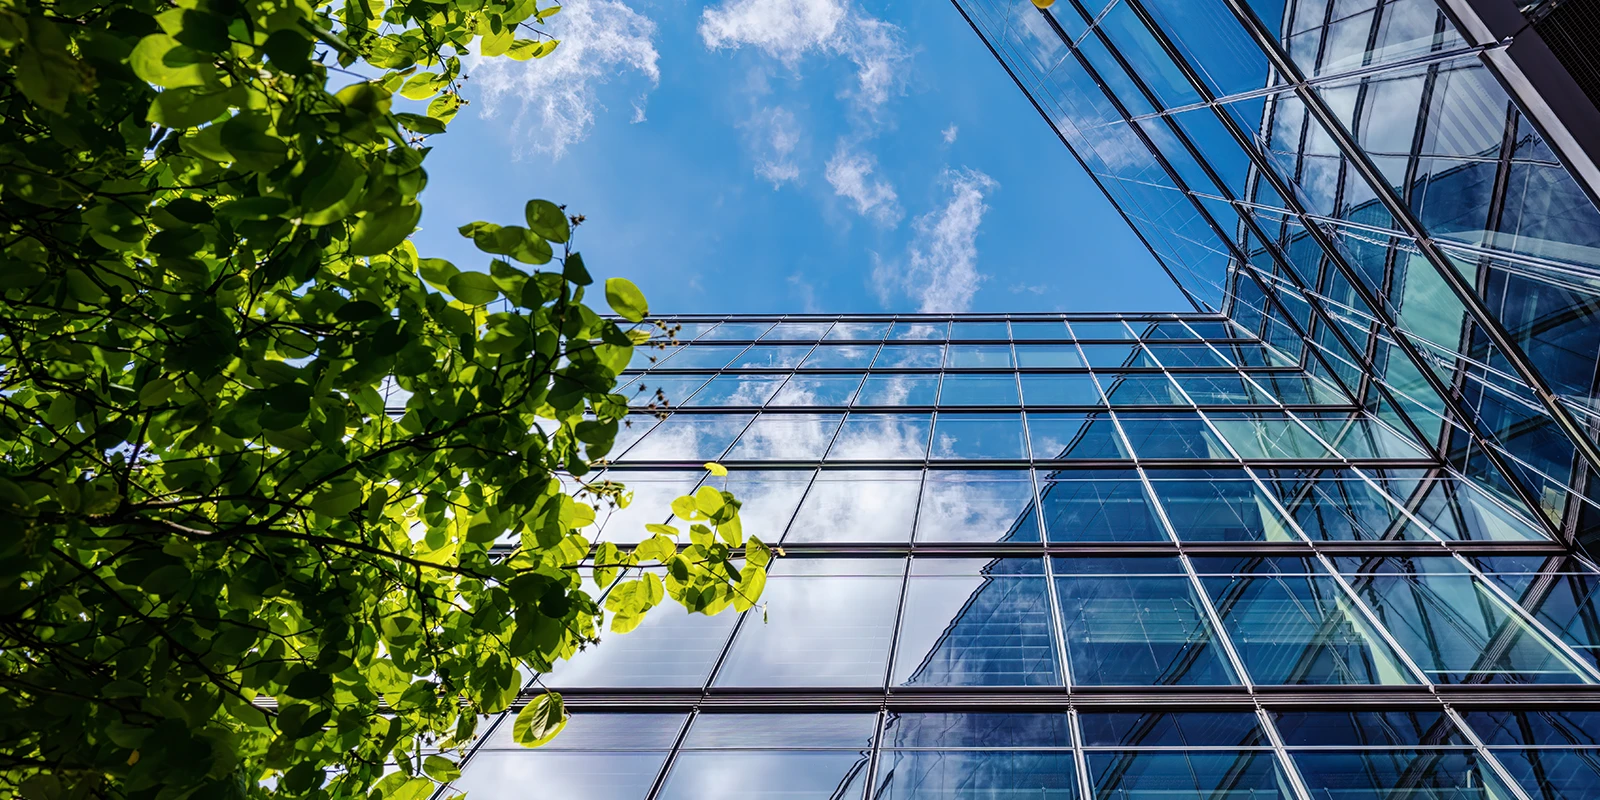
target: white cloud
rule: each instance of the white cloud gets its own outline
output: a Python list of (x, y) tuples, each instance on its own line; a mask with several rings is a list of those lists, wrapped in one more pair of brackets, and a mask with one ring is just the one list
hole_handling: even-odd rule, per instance
[(848, 58), (856, 67), (858, 87), (849, 93), (861, 109), (871, 114), (904, 84), (904, 69), (912, 56), (900, 27), (866, 14), (849, 0), (725, 0), (718, 6), (704, 10), (698, 29), (706, 46), (712, 49), (737, 49), (748, 46), (756, 48), (795, 69), (806, 54), (816, 52)]
[[(654, 46), (655, 23), (616, 0), (567, 0), (544, 29), (562, 43), (547, 57), (521, 63), (503, 58), (475, 61), (471, 71), (473, 82), (482, 89), (481, 102), (485, 116), (494, 116), (512, 107), (516, 131), (526, 134), (516, 149), (519, 155), (532, 151), (560, 158), (568, 147), (584, 139), (594, 124), (596, 108), (602, 107), (596, 94), (599, 85), (626, 73), (639, 73), (654, 87), (659, 80), (659, 54)], [(644, 96), (634, 103), (633, 121), (644, 121)]]
[(998, 183), (984, 173), (968, 169), (945, 171), (941, 180), (949, 187), (950, 197), (944, 207), (917, 218), (913, 224), (916, 235), (903, 268), (898, 262), (888, 262), (874, 256), (874, 285), (881, 298), (886, 298), (895, 290), (905, 292), (918, 302), (918, 312), (956, 312), (968, 310), (975, 294), (985, 277), (977, 269), (976, 234), (988, 207), (984, 202), (985, 195), (998, 187)]
[(959, 129), (957, 125), (953, 123), (942, 131), (942, 137), (945, 144), (952, 144), (957, 140)]
[(833, 156), (827, 162), (825, 176), (837, 195), (853, 202), (858, 213), (871, 219), (885, 227), (893, 227), (898, 224), (903, 215), (895, 188), (887, 181), (873, 176), (877, 165), (871, 155), (854, 149), (845, 142), (841, 141)]
[(790, 181), (797, 181), (800, 176), (800, 169), (794, 158), (795, 152), (801, 141), (802, 133), (794, 113), (780, 106), (759, 109), (744, 125), (750, 133), (754, 146), (759, 152), (755, 172), (758, 176), (771, 181), (775, 190)]
[(806, 280), (804, 273), (796, 272), (787, 277), (787, 283), (791, 286), (796, 297), (800, 302), (800, 308), (805, 313), (819, 313), (821, 309), (817, 301), (815, 286)]

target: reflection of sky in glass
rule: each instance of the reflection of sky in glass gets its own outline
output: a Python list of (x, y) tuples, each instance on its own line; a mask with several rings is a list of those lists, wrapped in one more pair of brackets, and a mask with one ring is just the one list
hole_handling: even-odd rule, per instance
[(851, 576), (788, 576), (776, 571), (769, 580), (762, 598), (767, 613), (749, 612), (713, 684), (722, 687), (810, 686), (855, 687), (877, 687), (883, 685), (902, 581), (899, 577)]
[(725, 322), (698, 337), (700, 341), (713, 340), (754, 340), (759, 338), (772, 327), (773, 323), (768, 322), (752, 323)]
[(888, 338), (892, 340), (913, 340), (946, 339), (948, 332), (948, 323), (930, 323), (896, 322), (890, 330)]
[(1274, 415), (1251, 415), (1218, 413), (1209, 415), (1212, 421), (1228, 442), (1243, 458), (1298, 458), (1309, 459), (1326, 458), (1332, 455), (1313, 436), (1290, 418)]
[(824, 339), (831, 340), (881, 340), (885, 335), (891, 326), (887, 323), (853, 322), (838, 322), (828, 333)]
[(820, 460), (827, 451), (834, 434), (843, 418), (843, 414), (763, 414), (750, 425), (727, 455), (727, 460), (771, 460), (812, 461)]
[(619, 384), (617, 392), (629, 397), (630, 406), (643, 407), (652, 403), (661, 404), (661, 399), (657, 395), (658, 390), (669, 406), (681, 405), (699, 389), (707, 383), (708, 376), (701, 375), (683, 376), (674, 376), (665, 375), (659, 376), (642, 376)]
[(1186, 392), (1195, 403), (1203, 405), (1244, 404), (1270, 404), (1274, 401), (1237, 373), (1217, 374), (1182, 374), (1173, 376), (1178, 385)]
[(708, 483), (731, 492), (741, 501), (740, 518), (744, 533), (770, 543), (777, 542), (785, 531), (812, 478), (813, 470), (733, 470), (724, 478), (708, 478)]
[(864, 369), (870, 366), (878, 350), (878, 345), (822, 345), (814, 349), (801, 365), (802, 369)]
[(1027, 418), (1030, 441), (1034, 459), (1121, 459), (1131, 457), (1108, 414), (1050, 414), (1030, 413)]
[(969, 414), (941, 413), (936, 420), (930, 457), (937, 459), (1021, 459), (1026, 457), (1026, 446), (1020, 414)]
[[(1270, 499), (1248, 479), (1228, 480), (1201, 473), (1188, 480), (1178, 479), (1153, 480), (1151, 485), (1181, 541), (1296, 541), (1300, 538), (1293, 533), (1273, 506)], [(1175, 477), (1182, 473), (1168, 470), (1169, 475)]]
[(1111, 405), (1116, 406), (1141, 405), (1175, 405), (1188, 406), (1189, 404), (1164, 375), (1102, 375), (1098, 376), (1107, 393)]
[(899, 345), (889, 344), (882, 347), (874, 363), (874, 368), (937, 368), (942, 365), (944, 354), (944, 345)]
[(687, 407), (761, 406), (765, 404), (785, 381), (787, 376), (775, 375), (724, 375), (713, 379), (685, 403), (680, 404)]
[(705, 414), (695, 415), (678, 413), (673, 415), (656, 426), (641, 440), (626, 452), (620, 460), (633, 461), (650, 460), (673, 461), (708, 461), (717, 459), (753, 418), (748, 414)]
[(1018, 406), (1019, 402), (1016, 376), (1009, 374), (994, 375), (986, 374), (945, 374), (938, 402), (942, 405), (1001, 406)]
[(1196, 414), (1137, 414), (1127, 413), (1118, 415), (1118, 420), (1135, 453), (1144, 458), (1178, 458), (1225, 459), (1233, 457)]
[(938, 375), (921, 376), (905, 375), (869, 375), (862, 385), (855, 402), (856, 406), (932, 406), (936, 401), (940, 380)]
[(1077, 796), (1074, 759), (1071, 751), (910, 750), (886, 752), (880, 759), (877, 784), (871, 795), (874, 800), (923, 800), (927, 798), (1015, 798), (1030, 800), (1068, 800)]
[(955, 344), (948, 347), (946, 366), (956, 368), (1008, 368), (1013, 366), (1012, 352), (1010, 345), (989, 345)]
[(767, 341), (814, 341), (822, 338), (832, 326), (832, 322), (782, 322), (772, 328), (762, 338)]
[(916, 540), (922, 542), (995, 542), (1008, 541), (1031, 542), (1039, 540), (1038, 521), (1033, 512), (1033, 486), (1026, 471), (1002, 471), (948, 472), (935, 470), (927, 474), (917, 526)]
[(950, 338), (956, 340), (991, 340), (1006, 341), (1010, 336), (1006, 322), (1002, 321), (986, 322), (970, 322), (959, 321), (952, 323)]
[(1177, 577), (1074, 576), (1057, 578), (1057, 594), (1063, 621), (1072, 681), (1084, 685), (1208, 685), (1236, 683), (1222, 657), (1187, 578)]
[(470, 760), (460, 779), (453, 783), (453, 790), (471, 792), (473, 797), (509, 797), (524, 794), (529, 786), (537, 785), (551, 797), (580, 797), (598, 800), (636, 800), (645, 796), (659, 773), (684, 718), (683, 714), (627, 714), (575, 713), (558, 738), (539, 750), (529, 750), (512, 741), (510, 723), (499, 725)]
[(775, 406), (849, 406), (864, 376), (858, 375), (796, 375), (791, 377), (770, 403)]
[(678, 497), (692, 493), (703, 473), (695, 471), (653, 471), (613, 470), (602, 475), (601, 479), (623, 484), (633, 497), (627, 508), (610, 508), (592, 498), (585, 499), (595, 507), (597, 522), (601, 527), (602, 538), (614, 542), (638, 542), (652, 535), (645, 530), (644, 525), (665, 522), (673, 515), (670, 509), (671, 502)]
[(931, 416), (927, 414), (869, 414), (853, 413), (845, 420), (827, 456), (828, 460), (922, 460), (927, 452)]
[[(1088, 480), (1041, 481), (1039, 488), (1048, 539), (1053, 542), (1097, 542), (1170, 541), (1169, 536), (1159, 523), (1142, 482), (1130, 470), (1125, 477)], [(1059, 475), (1066, 477), (1074, 474), (1063, 470)]]
[(812, 350), (812, 345), (757, 345), (751, 347), (731, 363), (730, 368), (762, 369), (791, 368), (798, 366)]
[(1095, 751), (1085, 754), (1091, 785), (1097, 798), (1128, 797), (1159, 797), (1165, 800), (1221, 800), (1226, 797), (1241, 800), (1289, 800), (1296, 795), (1270, 749), (1224, 751)]
[(1017, 341), (1030, 340), (1063, 340), (1071, 338), (1070, 332), (1062, 322), (1014, 321), (1011, 325), (1013, 339)]
[(1044, 344), (1034, 345), (1018, 344), (1015, 348), (1018, 364), (1022, 367), (1057, 368), (1083, 368), (1083, 361), (1077, 348), (1070, 344)]
[(1126, 325), (1119, 321), (1073, 321), (1069, 326), (1077, 339), (1126, 339), (1134, 337)]
[(901, 624), (893, 678), (894, 685), (927, 686), (1040, 686), (1060, 684), (1046, 579), (1041, 575), (993, 575), (974, 572), (968, 575), (911, 576), (906, 589), (905, 607), (914, 611)]
[(671, 687), (694, 688), (704, 685), (738, 616), (728, 612), (713, 616), (688, 613), (681, 604), (665, 602), (650, 611), (639, 626), (625, 635), (603, 632), (600, 643), (578, 653), (569, 661), (559, 662), (553, 672), (542, 679), (546, 685), (555, 688), (584, 687), (627, 689), (638, 687)]
[(916, 514), (921, 474), (915, 471), (828, 470), (820, 473), (801, 504), (784, 542), (909, 542), (913, 520)]
[(1024, 374), (1020, 376), (1023, 401), (1028, 406), (1099, 406), (1104, 404), (1093, 378), (1086, 374)]
[(728, 346), (724, 345), (696, 345), (679, 348), (675, 351), (666, 351), (672, 355), (661, 360), (658, 364), (662, 368), (679, 370), (686, 369), (719, 369), (726, 366), (746, 348), (741, 345)]
[(685, 752), (678, 757), (658, 797), (664, 800), (761, 800), (765, 798), (826, 798), (859, 796), (865, 780), (866, 756), (860, 752), (836, 750), (809, 751), (801, 750), (719, 750)]

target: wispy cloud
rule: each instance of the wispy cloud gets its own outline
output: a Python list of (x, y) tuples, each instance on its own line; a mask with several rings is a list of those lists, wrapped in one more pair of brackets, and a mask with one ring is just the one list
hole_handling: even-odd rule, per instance
[(913, 224), (915, 236), (903, 265), (897, 261), (886, 261), (874, 255), (874, 287), (886, 303), (896, 291), (905, 293), (918, 302), (918, 312), (956, 312), (968, 310), (985, 276), (978, 271), (976, 236), (988, 206), (984, 201), (987, 194), (998, 188), (998, 184), (986, 174), (971, 169), (945, 170), (940, 181), (949, 189), (949, 198), (943, 207), (917, 218)]
[(957, 125), (953, 123), (946, 128), (941, 133), (944, 144), (952, 144), (957, 140), (959, 129)]
[(787, 281), (799, 301), (802, 312), (807, 313), (817, 313), (822, 310), (817, 302), (816, 287), (807, 280), (804, 272), (796, 272), (788, 276)]
[(753, 46), (795, 70), (805, 55), (813, 52), (846, 57), (856, 66), (857, 86), (847, 93), (861, 110), (871, 115), (905, 84), (904, 72), (912, 57), (900, 27), (867, 14), (849, 0), (725, 0), (719, 5), (703, 11), (698, 29), (706, 47), (713, 49), (736, 49)]
[(896, 190), (888, 181), (875, 176), (876, 162), (870, 154), (852, 148), (847, 142), (841, 141), (833, 156), (827, 162), (825, 176), (837, 195), (852, 201), (857, 212), (885, 227), (897, 226), (903, 216)]
[(757, 163), (754, 169), (756, 175), (771, 182), (776, 190), (785, 183), (800, 180), (800, 170), (795, 158), (795, 152), (801, 141), (802, 135), (801, 129), (793, 112), (781, 106), (759, 108), (744, 125), (751, 140), (751, 145), (757, 152)]
[[(598, 86), (617, 76), (638, 72), (654, 87), (659, 81), (659, 56), (654, 43), (656, 24), (617, 0), (566, 0), (560, 13), (552, 17), (544, 30), (562, 42), (549, 57), (520, 63), (505, 58), (478, 61), (472, 68), (473, 83), (481, 87), (484, 116), (495, 116), (507, 108), (515, 109), (514, 125), (521, 138), (515, 149), (518, 156), (531, 152), (561, 157), (571, 145), (583, 140), (593, 127), (596, 109), (602, 107), (597, 95)], [(643, 121), (645, 93), (634, 104), (634, 121)]]

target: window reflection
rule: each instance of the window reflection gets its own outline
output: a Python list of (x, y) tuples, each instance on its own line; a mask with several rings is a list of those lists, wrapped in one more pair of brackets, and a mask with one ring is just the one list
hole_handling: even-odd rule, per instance
[(510, 738), (511, 725), (502, 723), (471, 758), (451, 789), (470, 793), (475, 797), (512, 797), (525, 793), (529, 786), (538, 786), (552, 797), (580, 797), (598, 800), (640, 800), (647, 795), (665, 761), (684, 718), (682, 714), (629, 714), (575, 713), (556, 740), (536, 751), (519, 746)]
[(630, 406), (638, 408), (654, 405), (654, 407), (661, 408), (684, 404), (694, 393), (708, 382), (708, 376), (700, 375), (675, 376), (664, 375), (659, 377), (653, 376), (643, 376), (621, 383), (616, 391), (629, 397)]
[(949, 322), (897, 322), (891, 327), (888, 338), (892, 340), (941, 340), (947, 338), (949, 327)]
[(827, 456), (828, 460), (921, 460), (926, 456), (931, 425), (931, 414), (873, 414), (853, 413), (846, 418)]
[(626, 690), (638, 688), (696, 688), (704, 685), (737, 619), (737, 614), (725, 613), (714, 616), (688, 613), (681, 604), (668, 601), (650, 610), (638, 627), (624, 635), (602, 631), (600, 642), (577, 653), (568, 661), (558, 662), (554, 670), (541, 679), (545, 685), (559, 689), (581, 687)]
[(940, 413), (935, 420), (930, 457), (936, 459), (1024, 459), (1027, 453), (1020, 414), (974, 414)]
[(801, 364), (801, 369), (864, 369), (870, 366), (878, 351), (878, 345), (829, 345), (825, 344), (815, 348)]
[(1013, 321), (1011, 324), (1012, 338), (1017, 341), (1034, 340), (1066, 340), (1071, 338), (1071, 334), (1065, 324), (1060, 321)]
[(877, 785), (872, 794), (873, 800), (923, 800), (966, 797), (1023, 798), (1030, 800), (1068, 800), (1077, 796), (1074, 759), (1070, 751), (1037, 751), (947, 750), (887, 750), (880, 758)]
[(892, 375), (875, 374), (867, 376), (855, 400), (855, 406), (933, 406), (937, 398), (940, 380), (938, 376)]
[(843, 419), (843, 414), (769, 414), (760, 415), (745, 431), (727, 456), (727, 460), (817, 461), (822, 459)]
[(723, 407), (736, 406), (759, 407), (765, 404), (785, 382), (785, 375), (748, 375), (742, 376), (724, 375), (713, 379), (683, 405), (690, 407)]
[(1476, 751), (1465, 749), (1397, 749), (1361, 751), (1291, 751), (1291, 756), (1312, 796), (1379, 799), (1394, 797), (1397, 792), (1418, 800), (1501, 800), (1512, 795)]
[(949, 471), (935, 470), (928, 473), (924, 485), (915, 538), (920, 542), (1039, 542), (1039, 524), (1034, 509), (1033, 485), (1027, 471)]
[(733, 322), (723, 322), (700, 336), (699, 340), (753, 340), (758, 339), (774, 325), (770, 322), (749, 323)]
[(1112, 406), (1172, 405), (1189, 405), (1169, 379), (1163, 375), (1133, 374), (1098, 375)]
[(696, 718), (658, 796), (678, 800), (765, 798), (836, 798), (859, 797), (864, 786), (874, 716), (870, 714), (745, 714), (703, 713)]
[(944, 358), (944, 345), (900, 345), (890, 344), (883, 346), (873, 364), (875, 369), (900, 368), (937, 368), (942, 365)]
[(1144, 367), (1158, 366), (1146, 356), (1138, 344), (1131, 343), (1122, 345), (1102, 344), (1081, 344), (1084, 357), (1090, 367), (1101, 368)]
[(1230, 445), (1244, 458), (1308, 459), (1325, 458), (1332, 455), (1315, 437), (1292, 419), (1281, 415), (1254, 415), (1223, 413), (1212, 413), (1207, 415)]
[(1294, 798), (1294, 792), (1271, 749), (1227, 751), (1089, 751), (1085, 756), (1095, 800), (1154, 797), (1178, 800), (1265, 800), (1272, 798)]
[(1074, 321), (1069, 324), (1075, 337), (1079, 339), (1097, 339), (1114, 340), (1135, 338), (1133, 334), (1121, 321)]
[(1173, 413), (1157, 414), (1123, 413), (1116, 417), (1134, 452), (1141, 458), (1166, 459), (1233, 459), (1222, 443), (1198, 415)]
[(696, 369), (706, 370), (724, 368), (737, 356), (745, 350), (745, 346), (709, 345), (695, 345), (682, 347), (672, 351), (657, 364), (662, 368), (675, 370)]
[(943, 379), (939, 400), (940, 405), (955, 406), (1015, 406), (1020, 404), (1016, 376), (1010, 374), (998, 375), (976, 374), (946, 374)]
[(950, 337), (956, 340), (993, 340), (1004, 341), (1010, 338), (1007, 323), (1003, 321), (979, 322), (956, 321), (952, 323)]
[(1304, 475), (1290, 471), (1268, 472), (1267, 484), (1307, 536), (1315, 540), (1340, 541), (1364, 540), (1368, 541), (1425, 539), (1427, 535), (1409, 523), (1400, 510), (1376, 488), (1352, 473), (1345, 471), (1314, 472)]
[(746, 470), (734, 469), (724, 478), (707, 477), (706, 483), (733, 493), (741, 502), (740, 517), (742, 529), (747, 536), (754, 536), (768, 543), (778, 542), (782, 537), (812, 478), (813, 470)]
[(1077, 348), (1070, 344), (1039, 344), (1035, 345), (1021, 344), (1015, 346), (1015, 352), (1018, 365), (1024, 368), (1082, 368), (1084, 364)]
[(910, 611), (901, 622), (892, 684), (900, 686), (1037, 686), (1061, 684), (1043, 563), (1037, 559), (929, 559), (913, 559), (904, 604)]
[(1009, 368), (1014, 366), (1010, 345), (981, 345), (957, 344), (950, 345), (947, 354), (946, 365), (953, 368)]
[(1177, 384), (1198, 404), (1204, 405), (1273, 404), (1273, 399), (1237, 372), (1221, 374), (1182, 374), (1173, 376)]
[(781, 369), (797, 367), (813, 349), (811, 345), (757, 345), (749, 348), (731, 363), (729, 368), (740, 369)]
[(1152, 470), (1148, 474), (1155, 492), (1180, 539), (1184, 541), (1293, 541), (1298, 539), (1266, 496), (1244, 472), (1235, 470)]
[(878, 340), (883, 339), (889, 329), (889, 323), (859, 322), (839, 322), (827, 333), (825, 340)]
[(857, 470), (825, 470), (818, 474), (801, 504), (784, 542), (788, 544), (810, 542), (909, 542), (918, 500), (922, 473), (915, 471)]
[(789, 379), (771, 401), (772, 406), (849, 406), (863, 380), (863, 375), (808, 375), (798, 374)]
[(1125, 459), (1131, 456), (1108, 413), (1076, 414), (1056, 414), (1028, 413), (1027, 418), (1031, 449), (1034, 459)]
[(1052, 542), (1108, 542), (1171, 541), (1161, 525), (1138, 474), (1132, 470), (1064, 471), (1049, 474), (1041, 479), (1039, 490), (1047, 537)]
[(1100, 406), (1104, 404), (1094, 380), (1089, 374), (1034, 374), (1024, 373), (1020, 377), (1022, 395), (1024, 403), (1029, 406)]

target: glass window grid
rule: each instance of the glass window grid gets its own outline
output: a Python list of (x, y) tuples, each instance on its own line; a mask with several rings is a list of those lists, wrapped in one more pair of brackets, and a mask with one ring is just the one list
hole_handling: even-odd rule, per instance
[[(888, 546), (891, 551), (913, 553), (927, 551), (928, 556), (912, 556), (916, 558), (925, 558), (936, 552), (945, 551), (953, 553), (983, 553), (987, 556), (994, 555), (1025, 556), (1029, 558), (1037, 558), (1039, 553), (1060, 554), (1082, 552), (1084, 548), (1080, 546), (1072, 546), (1055, 543), (1006, 543), (970, 544), (926, 542), (913, 543), (909, 542)], [(1345, 554), (1353, 552), (1380, 552), (1385, 548), (1397, 547), (1415, 549), (1420, 544), (1388, 543), (1354, 543), (1354, 547), (1344, 546), (1349, 543), (1303, 542), (1303, 535), (1296, 533), (1302, 540), (1281, 547), (1289, 547), (1297, 553), (1311, 552), (1316, 559), (1325, 559), (1325, 554)], [(1180, 552), (1188, 550), (1206, 554), (1221, 553), (1234, 553), (1243, 555), (1256, 551), (1253, 545), (1234, 543), (1224, 547), (1210, 546), (1201, 547), (1195, 544), (1179, 545), (1174, 542), (1155, 545), (1168, 552)], [(1491, 543), (1476, 543), (1472, 545), (1474, 553), (1479, 550), (1497, 552), (1531, 552), (1554, 553), (1556, 546), (1545, 543), (1520, 543), (1512, 545), (1496, 542)], [(852, 546), (845, 543), (836, 545), (788, 545), (793, 555), (802, 555), (812, 556), (830, 553), (845, 553), (852, 552)], [(1223, 643), (1227, 641), (1224, 627), (1220, 626), (1215, 609), (1206, 609), (1208, 623), (1212, 629), (1211, 634), (1216, 642)], [(1412, 522), (1436, 540), (1433, 544), (1447, 548), (1459, 548), (1460, 544), (1438, 536), (1430, 531), (1429, 525), (1413, 518)], [(1023, 369), (1016, 372), (1031, 373), (1037, 372), (1046, 374), (1055, 373), (1087, 374), (1096, 375), (1096, 381), (1103, 377), (1102, 373), (1080, 369), (1058, 370), (1037, 370)], [(1065, 464), (1061, 462), (1042, 462), (1036, 469), (1054, 474), (1066, 468)], [(913, 375), (919, 372), (971, 372), (991, 374), (997, 372), (1010, 373), (1014, 370), (947, 370), (903, 371)], [(1137, 457), (1131, 460), (1148, 491), (1151, 484), (1150, 480), (1144, 476), (1144, 460)], [(629, 464), (615, 470), (619, 478), (625, 478), (627, 473), (646, 467)], [(1246, 674), (1236, 662), (1237, 656), (1231, 653), (1231, 644), (1223, 648), (1229, 651), (1230, 665), (1242, 676)], [(1188, 566), (1187, 556), (1180, 558), (1179, 563), (1184, 564), (1191, 581), (1197, 581), (1199, 577), (1192, 566)], [(1560, 641), (1556, 636), (1535, 623), (1532, 628), (1546, 639)], [(1084, 747), (1073, 745), (1076, 752), (1088, 752), (1096, 750), (1115, 750), (1128, 748), (1096, 747)], [(1171, 524), (1166, 518), (1164, 509), (1159, 509), (1158, 515), (1170, 538), (1171, 534)], [(1222, 374), (1239, 374), (1245, 382), (1250, 380), (1250, 369), (1239, 371), (1226, 371)], [(929, 466), (927, 462), (895, 465), (927, 470)], [(1343, 462), (1337, 459), (1318, 459), (1319, 465), (1332, 466)], [(1296, 747), (1289, 750), (1277, 749), (1280, 759), (1292, 751), (1297, 752), (1311, 748)], [(1155, 373), (1182, 374), (1180, 370), (1166, 369), (1149, 370)], [(790, 407), (780, 408), (773, 407), (773, 410), (790, 412), (807, 410), (804, 408)], [(1408, 510), (1393, 498), (1385, 494), (1389, 501), (1399, 507), (1403, 513), (1409, 514)], [(1101, 551), (1112, 552), (1119, 548), (1114, 545), (1098, 546)], [(1044, 472), (1037, 472), (1030, 476), (1035, 483), (1044, 477)], [(1016, 692), (1035, 691), (1020, 687), (1010, 687), (1005, 691)], [(1367, 468), (1382, 469), (1385, 464), (1378, 462), (1371, 462)], [(1047, 576), (1053, 586), (1055, 571), (1049, 566)], [(1352, 471), (1364, 480), (1371, 481), (1358, 468)], [(1124, 409), (1107, 413), (1114, 419), (1121, 413), (1127, 413)], [(779, 372), (795, 372), (799, 374), (808, 374), (807, 370), (785, 370)], [(647, 415), (637, 415), (644, 417), (647, 424), (653, 424), (654, 420)], [(815, 468), (811, 467), (800, 471), (815, 474)], [(1070, 675), (1063, 674), (1062, 678), (1063, 682), (1070, 682)], [(1247, 469), (1247, 473), (1255, 480), (1255, 471)], [(1285, 515), (1291, 527), (1295, 526), (1293, 519)], [(1058, 624), (1055, 635), (1059, 639), (1061, 632)], [(884, 691), (882, 686), (869, 691), (879, 692)], [(1267, 468), (1268, 464), (1259, 464), (1256, 469)], [(1060, 466), (1050, 467), (1044, 466), (1051, 463), (1060, 464)], [(582, 708), (582, 698), (577, 699), (578, 707)], [(1409, 702), (1422, 702), (1414, 696)], [(1196, 370), (1200, 372), (1216, 372), (1216, 370)], [(1066, 669), (1066, 662), (1061, 660), (1062, 669)], [(860, 370), (842, 370), (846, 372), (863, 372)], [(887, 675), (892, 665), (885, 665)], [(882, 550), (886, 545), (876, 545), (877, 549)], [(891, 694), (906, 690), (889, 690)], [(945, 466), (956, 467), (961, 465), (953, 463)], [(1236, 707), (1245, 708), (1247, 704), (1241, 703)], [(1456, 749), (1469, 749), (1469, 746), (1460, 746)], [(735, 371), (729, 370), (722, 370), (716, 374)], [(1493, 584), (1493, 581), (1486, 581), (1485, 585)], [(1197, 464), (1218, 462), (1194, 462)], [(1244, 687), (1245, 692), (1251, 691), (1248, 687)], [(897, 632), (900, 623), (896, 621)], [(897, 652), (897, 646), (890, 652)], [(830, 468), (824, 464), (823, 470)], [(706, 377), (710, 378), (711, 374), (707, 372)], [(1039, 490), (1035, 485), (1035, 494)], [(1357, 606), (1364, 607), (1358, 601)], [(936, 697), (936, 693), (927, 697)], [(1196, 749), (1191, 747), (1178, 749)], [(1229, 408), (1237, 410), (1237, 406)], [(764, 467), (772, 465), (760, 464)], [(1379, 492), (1385, 491), (1380, 487)], [(1050, 559), (1045, 560), (1049, 565)], [(1037, 340), (1023, 340), (1030, 342)], [(741, 374), (748, 374), (740, 370)], [(903, 610), (897, 614), (904, 614)], [(1324, 567), (1329, 572), (1333, 572)]]

